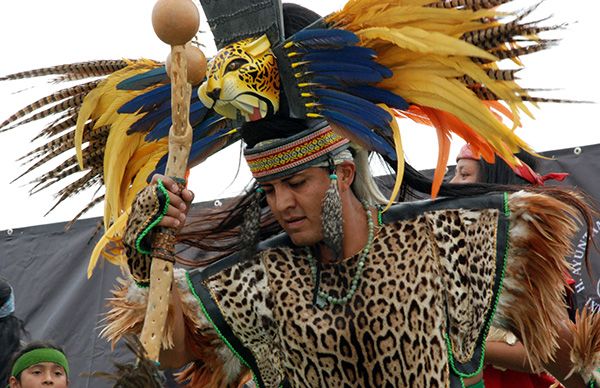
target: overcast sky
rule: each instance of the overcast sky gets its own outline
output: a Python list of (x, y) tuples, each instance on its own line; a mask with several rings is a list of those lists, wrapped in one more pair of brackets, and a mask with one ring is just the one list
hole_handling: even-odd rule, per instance
[[(43, 0), (0, 1), (0, 49), (3, 54), (0, 63), (0, 75), (36, 68), (95, 59), (148, 58), (163, 60), (170, 49), (156, 37), (152, 29), (150, 16), (154, 1), (146, 0), (105, 0), (100, 2), (83, 0)], [(526, 59), (526, 65), (531, 68), (520, 73), (527, 87), (560, 89), (550, 93), (555, 96), (581, 100), (598, 101), (597, 53), (599, 29), (600, 2), (593, 0), (546, 0), (536, 12), (537, 17), (555, 16), (554, 21), (572, 23), (559, 35), (562, 39), (560, 46)], [(41, 143), (30, 144), (30, 140), (42, 128), (42, 124), (32, 124), (0, 135), (0, 185), (4, 207), (0, 220), (0, 230), (68, 220), (92, 197), (93, 191), (84, 192), (78, 199), (67, 201), (45, 218), (41, 216), (52, 206), (55, 189), (29, 197), (26, 183), (35, 176), (29, 176), (13, 184), (8, 184), (22, 169), (15, 159)], [(538, 151), (572, 147), (600, 143), (597, 119), (598, 106), (594, 104), (546, 104), (535, 110), (537, 121), (526, 120), (518, 133)], [(233, 186), (239, 158), (239, 148), (232, 149), (194, 169), (189, 183), (200, 200), (216, 199), (238, 193), (249, 180), (249, 173), (243, 167)], [(434, 130), (401, 122), (403, 138), (409, 161), (418, 168), (429, 168), (435, 165), (437, 148)], [(51, 92), (42, 79), (0, 83), (0, 117), (2, 121), (23, 106)], [(321, 1), (295, 1), (324, 15), (340, 8), (346, 2), (339, 0)], [(214, 54), (210, 33), (205, 35), (208, 56)], [(101, 215), (100, 205), (87, 216)], [(454, 155), (463, 142), (457, 140), (453, 148)], [(517, 4), (528, 6), (535, 2), (517, 0)]]

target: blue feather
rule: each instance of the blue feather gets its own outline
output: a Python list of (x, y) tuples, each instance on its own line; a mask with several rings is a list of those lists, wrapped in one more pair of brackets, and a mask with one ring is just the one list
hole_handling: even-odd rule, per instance
[(192, 143), (199, 141), (206, 136), (209, 131), (212, 130), (212, 126), (226, 119), (213, 111), (210, 111), (203, 119), (203, 120), (198, 122), (193, 125), (193, 136)]
[(360, 118), (365, 122), (369, 123), (373, 126), (381, 128), (388, 128), (392, 117), (387, 111), (368, 101), (364, 100), (362, 104), (358, 105), (346, 99), (341, 99), (330, 97), (320, 97), (318, 102), (322, 107), (319, 109), (330, 109), (337, 110), (342, 109), (347, 112), (358, 118)]
[[(172, 124), (171, 112), (170, 111), (170, 105), (169, 108), (168, 115), (164, 116), (151, 130), (145, 137), (145, 141), (152, 141), (156, 140), (161, 139), (168, 136), (170, 128)], [(197, 123), (202, 121), (208, 110), (203, 104), (197, 101), (190, 105), (189, 120), (191, 125), (193, 126), (192, 122), (193, 123)]]
[(325, 73), (348, 72), (365, 73), (364, 78), (368, 78), (367, 74), (373, 74), (374, 82), (378, 82), (383, 78), (390, 78), (394, 73), (388, 68), (373, 61), (352, 61), (352, 63), (339, 61), (323, 62), (314, 61), (303, 65), (302, 68), (317, 73)]
[(374, 103), (383, 103), (390, 107), (402, 110), (408, 109), (409, 105), (403, 98), (394, 93), (384, 89), (373, 86), (365, 85), (353, 86), (345, 88), (345, 91), (353, 95), (361, 97)]
[(378, 129), (382, 132), (388, 132), (387, 130), (390, 126), (390, 121), (380, 116), (369, 116), (354, 107), (354, 106), (335, 101), (331, 103), (324, 103), (321, 107), (319, 111), (334, 111), (339, 113), (361, 123), (366, 127), (374, 130)]
[(141, 90), (156, 84), (159, 83), (168, 82), (169, 79), (166, 73), (166, 68), (162, 66), (134, 76), (124, 80), (120, 82), (117, 86), (117, 90)]
[(302, 60), (313, 61), (339, 61), (370, 60), (376, 57), (376, 52), (369, 48), (358, 46), (350, 46), (348, 47), (344, 47), (340, 49), (320, 50), (309, 50), (304, 52), (301, 56)]
[(351, 118), (342, 113), (329, 110), (324, 110), (320, 112), (329, 122), (340, 126), (350, 132), (366, 145), (369, 149), (377, 152), (394, 160), (396, 159), (394, 148), (380, 136), (358, 121)]
[(147, 132), (166, 117), (170, 117), (171, 111), (170, 101), (164, 101), (158, 106), (153, 110), (149, 112), (130, 126), (130, 127), (127, 131), (128, 135), (137, 132)]
[(165, 101), (170, 101), (171, 90), (170, 83), (153, 89), (134, 98), (120, 107), (117, 113), (135, 113), (139, 111), (144, 112), (149, 110)]
[[(188, 161), (188, 167), (197, 159), (202, 156), (203, 152), (207, 151), (212, 145), (214, 141), (218, 140), (228, 133), (231, 129), (227, 128), (219, 131), (212, 135), (204, 137), (200, 139), (194, 141), (191, 146)], [(162, 173), (166, 170), (166, 166), (168, 158), (168, 154), (165, 154), (159, 161), (156, 166), (155, 170), (150, 174), (148, 178), (148, 182), (150, 181), (152, 176), (156, 173)], [(234, 135), (232, 139), (228, 143), (239, 140), (239, 135)]]
[(352, 32), (338, 29), (304, 29), (291, 36), (289, 40), (299, 45), (313, 48), (330, 47), (334, 47), (353, 46), (359, 42), (359, 38)]
[(329, 97), (347, 101), (357, 106), (361, 106), (370, 103), (362, 98), (354, 95), (343, 92), (330, 89), (324, 89), (320, 88), (312, 90), (312, 93), (316, 95), (318, 98), (325, 97)]
[(311, 82), (311, 76), (313, 75), (321, 77), (326, 77), (333, 78), (345, 84), (365, 84), (376, 83), (382, 80), (382, 78), (380, 74), (364, 67), (364, 71), (354, 71), (350, 68), (337, 70), (333, 68), (326, 70), (324, 65), (321, 69), (315, 66), (315, 72), (308, 68), (305, 73), (300, 72), (303, 77), (300, 81), (305, 82)]

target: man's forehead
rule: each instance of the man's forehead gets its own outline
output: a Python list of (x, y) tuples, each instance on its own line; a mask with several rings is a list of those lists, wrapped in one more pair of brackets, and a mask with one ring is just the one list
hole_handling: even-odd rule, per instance
[(319, 170), (323, 170), (322, 169), (321, 167), (308, 167), (308, 168), (298, 171), (292, 174), (262, 182), (259, 184), (262, 186), (275, 184), (279, 182), (283, 182), (291, 179), (295, 177), (299, 177), (312, 174)]

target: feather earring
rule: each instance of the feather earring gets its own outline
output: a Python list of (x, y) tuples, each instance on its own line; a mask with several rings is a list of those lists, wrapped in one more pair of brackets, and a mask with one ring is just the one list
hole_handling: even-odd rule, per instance
[(334, 161), (331, 157), (329, 160), (330, 186), (326, 193), (322, 203), (322, 218), (323, 240), (326, 246), (333, 251), (336, 258), (341, 258), (343, 250), (343, 230), (342, 215), (341, 200), (338, 188), (336, 169)]
[(260, 202), (264, 193), (263, 189), (257, 186), (251, 198), (247, 208), (244, 213), (243, 223), (241, 227), (241, 237), (242, 255), (245, 260), (250, 258), (255, 252), (260, 230), (261, 211), (260, 206)]

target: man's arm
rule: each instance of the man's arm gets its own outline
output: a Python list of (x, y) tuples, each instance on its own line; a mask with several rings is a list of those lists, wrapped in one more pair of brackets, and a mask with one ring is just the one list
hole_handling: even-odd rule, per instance
[(174, 346), (170, 349), (162, 349), (160, 353), (159, 360), (161, 368), (171, 368), (173, 369), (180, 368), (194, 360), (194, 359), (186, 344), (186, 332), (183, 312), (181, 304), (181, 298), (178, 290), (176, 286), (173, 286), (171, 293), (171, 303), (173, 318), (173, 340)]

